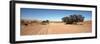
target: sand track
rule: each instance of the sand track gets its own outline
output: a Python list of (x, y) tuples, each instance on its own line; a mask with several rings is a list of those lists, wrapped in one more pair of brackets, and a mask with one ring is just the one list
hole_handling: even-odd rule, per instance
[(62, 34), (75, 33), (82, 33), (91, 32), (92, 28), (91, 30), (92, 26), (92, 25), (90, 21), (82, 23), (82, 25), (76, 24), (78, 25), (73, 24), (69, 24), (59, 23), (50, 23), (46, 25), (36, 24), (32, 24), (27, 26), (23, 26), (22, 24), (21, 28), (22, 26), (21, 31), (21, 35), (38, 35), (51, 34)]

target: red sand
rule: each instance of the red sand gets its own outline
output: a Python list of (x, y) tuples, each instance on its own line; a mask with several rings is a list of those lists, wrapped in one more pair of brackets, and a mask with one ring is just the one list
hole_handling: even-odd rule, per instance
[(92, 26), (91, 28), (92, 25), (90, 21), (86, 21), (88, 22), (83, 22), (82, 25), (76, 24), (78, 25), (73, 24), (69, 24), (59, 23), (50, 23), (46, 25), (36, 24), (34, 24), (34, 23), (27, 26), (22, 25), (21, 34), (22, 35), (38, 35), (51, 34), (61, 34), (74, 33), (82, 33), (91, 32), (92, 28), (91, 30)]

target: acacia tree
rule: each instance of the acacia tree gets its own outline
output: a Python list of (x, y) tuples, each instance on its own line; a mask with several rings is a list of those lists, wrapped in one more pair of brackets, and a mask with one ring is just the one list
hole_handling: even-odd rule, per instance
[(77, 24), (77, 22), (83, 22), (84, 21), (84, 17), (82, 15), (72, 14), (74, 15), (67, 16), (62, 18), (62, 21), (67, 24), (73, 24), (73, 23)]

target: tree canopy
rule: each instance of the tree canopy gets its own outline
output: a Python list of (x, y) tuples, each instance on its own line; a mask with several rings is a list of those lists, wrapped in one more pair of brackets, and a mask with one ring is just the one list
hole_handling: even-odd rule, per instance
[(81, 15), (74, 14), (72, 15), (63, 17), (62, 20), (63, 22), (67, 24), (71, 24), (79, 22), (83, 22), (84, 21), (84, 17)]

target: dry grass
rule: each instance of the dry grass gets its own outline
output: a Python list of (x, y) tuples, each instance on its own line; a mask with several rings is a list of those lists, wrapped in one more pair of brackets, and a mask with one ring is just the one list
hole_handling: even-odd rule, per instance
[(62, 34), (75, 33), (86, 33), (91, 32), (92, 28), (91, 30), (92, 26), (91, 21), (86, 21), (82, 23), (81, 22), (81, 26), (80, 24), (74, 25), (76, 24), (71, 24), (57, 23), (50, 23), (46, 25), (43, 25), (39, 23), (32, 23), (26, 26), (25, 25), (21, 25), (21, 35), (38, 35), (51, 34)]

